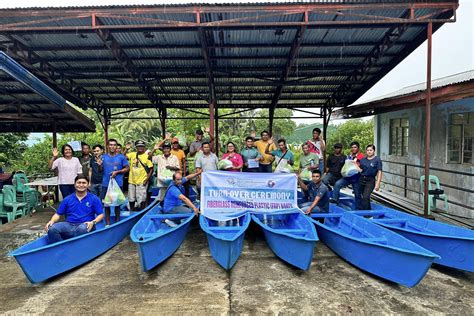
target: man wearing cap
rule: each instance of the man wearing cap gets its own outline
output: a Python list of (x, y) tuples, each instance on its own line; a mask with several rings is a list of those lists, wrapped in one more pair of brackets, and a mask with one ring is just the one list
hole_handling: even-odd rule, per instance
[(333, 147), (335, 152), (329, 156), (327, 160), (327, 165), (325, 169), (325, 173), (322, 181), (326, 185), (334, 186), (337, 180), (342, 178), (341, 170), (345, 162), (346, 157), (342, 153), (342, 147), (343, 147), (341, 143), (336, 143)]
[(186, 156), (183, 150), (181, 149), (180, 148), (179, 139), (175, 137), (172, 140), (172, 142), (171, 146), (172, 146), (171, 150), (171, 154), (177, 157), (180, 164), (180, 169), (183, 174), (186, 174)]
[(158, 198), (160, 200), (162, 200), (168, 186), (167, 184), (160, 180), (162, 172), (167, 169), (172, 171), (176, 171), (180, 169), (179, 161), (177, 157), (171, 154), (171, 146), (168, 142), (164, 142), (162, 146), (162, 150), (163, 154), (161, 155), (156, 155), (152, 157), (152, 163), (156, 166), (157, 174), (157, 181), (156, 186), (161, 189)]
[[(202, 147), (204, 141), (203, 138), (204, 132), (200, 129), (198, 129), (195, 134), (196, 139), (191, 143), (189, 149), (189, 153), (191, 157), (195, 157), (196, 153), (200, 151)], [(212, 148), (212, 144), (214, 140), (213, 136), (210, 134), (208, 129), (206, 129), (206, 131), (209, 135), (209, 143), (211, 144), (211, 148)]]
[(147, 188), (148, 184), (153, 172), (153, 163), (150, 161), (146, 152), (146, 143), (140, 139), (135, 142), (136, 152), (131, 152), (126, 154), (127, 158), (128, 158), (130, 167), (128, 184), (128, 195), (131, 211), (135, 211), (136, 207), (135, 202), (138, 206), (140, 210), (146, 207)]

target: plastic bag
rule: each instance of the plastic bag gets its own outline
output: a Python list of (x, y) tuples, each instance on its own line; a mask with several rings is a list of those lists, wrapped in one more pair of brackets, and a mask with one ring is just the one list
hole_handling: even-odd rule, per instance
[(301, 171), (300, 176), (300, 178), (304, 181), (311, 181), (312, 179), (312, 174), (311, 170), (310, 170), (306, 168), (305, 169)]
[(168, 169), (164, 169), (160, 174), (158, 178), (162, 185), (167, 186), (168, 186), (171, 184), (174, 172)]
[(219, 170), (226, 170), (232, 168), (232, 166), (233, 166), (231, 161), (227, 159), (223, 159), (219, 161), (217, 165)]
[(125, 203), (126, 202), (126, 198), (121, 189), (114, 178), (111, 178), (109, 182), (106, 194), (104, 200), (104, 205), (109, 206), (119, 206)]
[(280, 159), (279, 161), (278, 159), (278, 164), (276, 167), (274, 172), (277, 173), (291, 173), (293, 172), (293, 168), (292, 166), (288, 164), (288, 160), (286, 159)]
[(347, 159), (344, 164), (344, 165), (341, 170), (341, 173), (343, 177), (350, 177), (358, 173), (359, 172), (356, 167), (354, 161), (350, 159)]

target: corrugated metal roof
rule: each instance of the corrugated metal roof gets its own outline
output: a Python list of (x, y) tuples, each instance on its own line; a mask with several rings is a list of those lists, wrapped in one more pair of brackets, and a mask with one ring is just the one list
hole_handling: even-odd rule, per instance
[[(440, 88), (455, 84), (469, 81), (474, 79), (474, 70), (467, 71), (452, 75), (432, 80), (432, 89)], [(398, 90), (363, 102), (364, 104), (376, 101), (380, 101), (386, 99), (398, 97), (414, 93), (421, 92), (426, 90), (426, 82), (421, 83), (405, 87)]]
[[(109, 6), (6, 10), (0, 10), (0, 46), (21, 62), (29, 64), (31, 70), (47, 76), (59, 87), (67, 81), (73, 91), (87, 92), (98, 100), (112, 106), (135, 104), (149, 107), (153, 100), (148, 98), (144, 90), (154, 91), (161, 102), (175, 106), (207, 106), (202, 97), (211, 95), (207, 63), (210, 68), (218, 106), (244, 101), (254, 106), (271, 103), (276, 98), (279, 106), (308, 106), (325, 103), (332, 98), (337, 100), (337, 106), (346, 106), (367, 90), (419, 45), (423, 42), (426, 29), (425, 24), (409, 24), (400, 37), (383, 50), (383, 54), (376, 56), (387, 33), (396, 30), (399, 25), (391, 20), (379, 20), (383, 25), (369, 24), (380, 17), (397, 18), (406, 16), (410, 11), (402, 0), (320, 1), (284, 1), (241, 3), (197, 4), (188, 2), (181, 5)], [(304, 7), (309, 4), (326, 6), (324, 10), (307, 7), (309, 21), (316, 23), (341, 23), (333, 27), (315, 24), (303, 27), (299, 23), (304, 20)], [(448, 18), (450, 13), (428, 8), (415, 10), (415, 16), (420, 17), (436, 12), (434, 18)], [(26, 61), (22, 51), (17, 56), (15, 43), (30, 50), (31, 60)], [(97, 26), (105, 29), (101, 33), (91, 26), (92, 14), (97, 17)], [(343, 7), (350, 9), (341, 13), (330, 8), (330, 4), (339, 4), (338, 10)], [(14, 89), (9, 80), (0, 78), (0, 85)], [(201, 26), (195, 25), (197, 8), (200, 12)], [(347, 28), (343, 23), (363, 21), (364, 25), (354, 24)], [(419, 5), (440, 2), (422, 0)], [(291, 46), (297, 47), (292, 62), (289, 57), (295, 49)], [(297, 37), (300, 32), (304, 33), (301, 39)], [(205, 54), (210, 58), (206, 64)], [(201, 46), (201, 37), (206, 40)], [(391, 3), (400, 5), (392, 8)], [(42, 21), (35, 24), (35, 18)], [(292, 69), (285, 69), (291, 63)], [(38, 26), (44, 29), (36, 31)]]

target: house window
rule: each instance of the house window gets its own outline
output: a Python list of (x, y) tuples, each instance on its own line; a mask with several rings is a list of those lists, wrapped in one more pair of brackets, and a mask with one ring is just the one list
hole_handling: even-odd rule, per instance
[(447, 163), (473, 164), (474, 121), (474, 112), (467, 112), (465, 113), (460, 113), (450, 114), (447, 137)]
[(396, 119), (390, 119), (390, 154), (398, 156), (407, 156), (408, 152), (409, 125), (409, 122), (407, 118), (400, 118)]

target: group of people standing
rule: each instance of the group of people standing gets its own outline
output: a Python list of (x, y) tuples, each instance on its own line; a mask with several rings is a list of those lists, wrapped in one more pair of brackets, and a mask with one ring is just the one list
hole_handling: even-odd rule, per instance
[[(189, 146), (189, 157), (194, 158), (195, 172), (189, 175), (185, 151), (180, 148), (179, 139), (167, 134), (163, 140), (148, 151), (145, 141), (137, 140), (133, 151), (131, 143), (127, 143), (124, 149), (114, 138), (107, 141), (107, 153), (101, 145), (91, 147), (83, 142), (81, 156), (76, 158), (72, 147), (67, 144), (62, 147), (60, 158), (58, 148), (53, 148), (53, 155), (49, 163), (50, 168), (58, 172), (58, 185), (64, 199), (71, 199), (72, 204), (76, 205), (82, 201), (77, 195), (77, 180), (86, 181), (89, 194), (95, 196), (100, 201), (105, 197), (111, 177), (127, 193), (131, 210), (144, 208), (151, 194), (152, 187), (160, 188), (158, 199), (164, 201), (164, 212), (175, 213), (193, 211), (197, 213), (197, 209), (185, 194), (185, 187), (191, 179), (196, 178), (197, 191), (200, 192), (200, 173), (211, 170), (218, 170), (219, 158), (212, 150), (214, 140), (210, 134), (208, 140), (204, 140), (204, 132), (197, 129), (194, 140)], [(367, 157), (360, 152), (360, 146), (358, 142), (351, 143), (350, 154), (345, 157), (341, 143), (334, 144), (334, 153), (324, 160), (326, 144), (318, 127), (312, 130), (312, 138), (302, 144), (302, 153), (299, 159), (298, 174), (305, 170), (311, 171), (311, 180), (303, 180), (298, 176), (300, 186), (305, 193), (308, 202), (300, 206), (307, 212), (329, 212), (329, 202), (339, 203), (340, 189), (351, 185), (354, 193), (357, 209), (370, 209), (370, 193), (379, 189), (382, 176), (382, 162), (375, 154), (375, 145), (369, 145), (366, 149)], [(226, 170), (230, 172), (294, 172), (295, 155), (287, 146), (285, 139), (281, 138), (275, 142), (268, 131), (262, 131), (258, 140), (254, 134), (246, 138), (240, 153), (233, 142), (228, 142), (221, 160), (228, 160), (231, 164)], [(349, 177), (343, 177), (341, 171), (345, 163), (353, 163), (359, 172)], [(110, 224), (110, 209), (106, 206), (105, 211), (106, 226)], [(172, 174), (172, 180), (168, 181), (162, 176), (166, 173)], [(117, 207), (114, 218), (118, 220), (120, 212)], [(129, 184), (124, 188), (124, 179), (127, 175)], [(87, 205), (97, 206), (97, 199)], [(91, 228), (91, 223), (95, 224), (91, 219), (85, 229)], [(103, 219), (97, 216), (94, 221)], [(331, 200), (329, 191), (333, 190)], [(54, 224), (48, 223), (47, 228)]]

